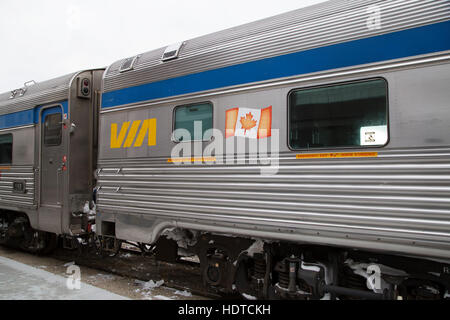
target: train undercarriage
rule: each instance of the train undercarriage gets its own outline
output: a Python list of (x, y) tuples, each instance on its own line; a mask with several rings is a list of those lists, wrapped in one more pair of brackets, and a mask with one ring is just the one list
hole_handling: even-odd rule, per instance
[[(257, 300), (277, 299), (300, 300), (343, 300), (356, 299), (379, 300), (427, 300), (450, 299), (450, 265), (427, 260), (330, 247), (295, 244), (225, 236), (186, 230), (174, 229), (163, 234), (155, 245), (134, 244), (142, 254), (155, 256), (156, 260), (176, 263), (188, 257), (196, 257), (199, 262), (204, 285), (209, 291), (228, 295), (239, 294), (246, 299)], [(9, 246), (37, 254), (49, 254), (60, 244), (69, 249), (81, 249), (86, 246), (95, 247), (97, 253), (114, 255), (120, 251), (122, 242), (114, 237), (97, 236), (92, 232), (81, 237), (58, 236), (54, 234), (33, 230), (26, 215), (12, 212), (2, 211), (0, 215), (0, 244)]]
[(180, 244), (199, 257), (204, 284), (213, 290), (229, 293), (237, 292), (248, 299), (330, 300), (347, 300), (356, 299), (379, 300), (430, 300), (449, 299), (450, 279), (450, 265), (427, 260), (322, 246), (302, 245), (291, 243), (273, 242), (215, 235), (194, 233), (183, 231), (187, 236), (181, 241), (179, 236), (168, 235), (168, 239), (173, 238)]
[(45, 254), (49, 253), (57, 247), (58, 241), (57, 235), (50, 233), (35, 230), (31, 227), (27, 216), (24, 214), (6, 211), (0, 211), (0, 243), (11, 247), (18, 248), (25, 251), (38, 254)]

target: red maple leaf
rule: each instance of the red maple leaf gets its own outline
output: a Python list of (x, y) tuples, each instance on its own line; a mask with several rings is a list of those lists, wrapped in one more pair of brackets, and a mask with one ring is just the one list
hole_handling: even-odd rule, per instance
[(246, 113), (246, 117), (241, 117), (240, 122), (244, 131), (244, 135), (245, 135), (247, 130), (251, 130), (252, 128), (256, 127), (257, 121), (253, 119), (253, 117), (252, 113), (248, 113), (247, 115)]

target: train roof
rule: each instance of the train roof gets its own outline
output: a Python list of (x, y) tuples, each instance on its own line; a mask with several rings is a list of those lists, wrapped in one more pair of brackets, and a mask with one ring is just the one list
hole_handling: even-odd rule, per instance
[(62, 101), (68, 99), (70, 83), (73, 78), (77, 73), (73, 73), (53, 79), (33, 84), (25, 84), (24, 87), (8, 92), (0, 94), (0, 115), (22, 111), (36, 107), (36, 106), (54, 102)]
[[(104, 76), (104, 92), (109, 92), (207, 71), (316, 48), (375, 36), (450, 20), (450, 1), (446, 0), (407, 1), (401, 0), (386, 1), (366, 0), (355, 1), (343, 0), (336, 0), (322, 3), (240, 26), (185, 41), (176, 58), (168, 61), (163, 61), (162, 57), (167, 47), (161, 48), (138, 55), (133, 67), (127, 71), (120, 70), (128, 61), (127, 68), (134, 58), (122, 59), (110, 65)], [(371, 5), (377, 5), (382, 13), (382, 28), (370, 30), (367, 25)]]

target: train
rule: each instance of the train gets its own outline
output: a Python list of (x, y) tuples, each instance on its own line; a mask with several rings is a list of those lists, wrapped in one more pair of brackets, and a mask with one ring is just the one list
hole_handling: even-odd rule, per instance
[(176, 262), (182, 257), (198, 257), (205, 286), (211, 290), (260, 299), (375, 299), (380, 300), (449, 299), (450, 282), (450, 0), (417, 1), (333, 0), (182, 42), (117, 61), (105, 68), (84, 70), (47, 81), (25, 83), (23, 87), (0, 95), (0, 243), (12, 243), (37, 254), (49, 252), (61, 241), (69, 249), (93, 236), (104, 252), (118, 252), (123, 242), (133, 243), (162, 260)]

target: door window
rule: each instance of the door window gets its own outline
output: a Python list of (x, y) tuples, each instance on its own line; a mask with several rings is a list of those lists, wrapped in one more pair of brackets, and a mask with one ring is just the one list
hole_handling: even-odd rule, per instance
[(60, 113), (56, 113), (54, 114), (50, 114), (45, 117), (44, 128), (44, 146), (58, 146), (61, 144), (62, 136), (62, 117)]

